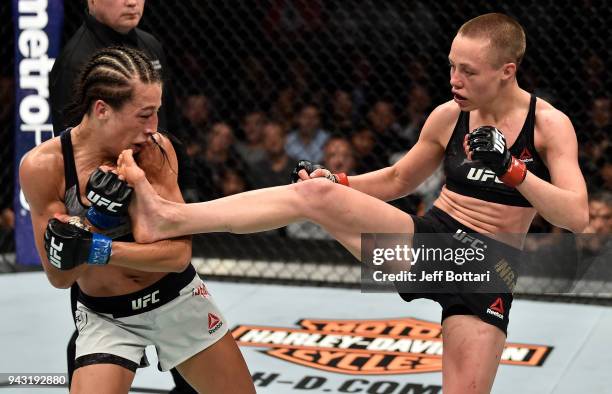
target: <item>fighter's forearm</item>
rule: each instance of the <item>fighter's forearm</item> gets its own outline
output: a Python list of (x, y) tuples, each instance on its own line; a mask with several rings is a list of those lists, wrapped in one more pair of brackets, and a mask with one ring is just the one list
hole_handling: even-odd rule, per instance
[(109, 264), (151, 272), (182, 272), (190, 261), (191, 255), (191, 241), (189, 237), (184, 237), (168, 240), (163, 240), (144, 245), (133, 242), (113, 242), (111, 258)]
[(532, 173), (528, 172), (523, 182), (517, 186), (517, 190), (531, 203), (541, 216), (549, 222), (556, 226), (567, 229), (575, 233), (582, 232), (588, 223), (589, 217), (587, 196), (577, 192), (563, 189), (543, 180)]
[(65, 289), (71, 287), (86, 270), (90, 267), (86, 264), (78, 266), (70, 270), (60, 270), (52, 266), (48, 262), (43, 261), (43, 266), (46, 273), (48, 279), (52, 286), (56, 288)]
[(384, 201), (389, 201), (399, 198), (405, 190), (405, 187), (399, 183), (396, 171), (393, 167), (388, 167), (360, 175), (349, 177), (349, 186), (363, 193), (367, 194)]

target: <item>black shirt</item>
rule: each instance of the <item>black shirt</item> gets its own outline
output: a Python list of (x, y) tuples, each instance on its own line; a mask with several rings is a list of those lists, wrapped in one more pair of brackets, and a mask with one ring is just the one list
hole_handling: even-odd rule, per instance
[(122, 34), (99, 22), (92, 15), (86, 14), (84, 22), (63, 48), (51, 71), (49, 84), (53, 126), (56, 135), (68, 127), (74, 126), (67, 117), (65, 109), (72, 101), (74, 84), (83, 66), (91, 56), (99, 49), (111, 46), (126, 46), (139, 49), (147, 54), (151, 58), (154, 68), (158, 70), (164, 78), (164, 87), (162, 99), (162, 106), (159, 113), (159, 130), (176, 135), (178, 131), (178, 122), (176, 115), (175, 102), (168, 79), (168, 72), (166, 60), (161, 43), (149, 33), (137, 28), (133, 29), (126, 34)]

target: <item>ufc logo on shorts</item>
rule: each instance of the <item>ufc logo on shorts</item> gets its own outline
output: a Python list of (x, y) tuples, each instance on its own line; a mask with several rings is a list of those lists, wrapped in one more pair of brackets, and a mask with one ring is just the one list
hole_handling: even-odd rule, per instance
[(148, 304), (154, 304), (160, 301), (157, 297), (159, 293), (159, 290), (132, 301), (132, 310), (138, 310), (144, 308), (146, 308)]
[(54, 266), (57, 268), (61, 268), (62, 263), (60, 254), (58, 253), (61, 252), (63, 248), (63, 244), (62, 242), (56, 243), (55, 237), (51, 237), (49, 256), (49, 262)]
[(463, 243), (468, 244), (473, 248), (476, 249), (484, 249), (487, 247), (485, 243), (481, 240), (473, 237), (468, 234), (464, 231), (460, 229), (459, 228), (453, 236), (453, 238)]
[(90, 191), (87, 197), (91, 202), (97, 206), (101, 207), (105, 206), (109, 207), (106, 209), (111, 212), (116, 212), (118, 211), (114, 208), (120, 208), (123, 204), (113, 202), (103, 197), (102, 197), (93, 191)]
[(497, 177), (493, 171), (489, 169), (475, 168), (470, 168), (470, 169), (467, 175), (468, 179), (477, 181), (486, 182), (490, 179), (492, 179), (497, 183), (503, 183)]

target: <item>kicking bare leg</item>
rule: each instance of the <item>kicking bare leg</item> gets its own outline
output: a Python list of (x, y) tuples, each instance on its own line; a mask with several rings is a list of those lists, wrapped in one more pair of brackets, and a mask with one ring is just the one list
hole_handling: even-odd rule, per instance
[(189, 234), (213, 232), (252, 233), (278, 228), (297, 221), (309, 220), (321, 225), (356, 257), (360, 260), (361, 248), (361, 233), (413, 233), (414, 227), (411, 216), (380, 200), (347, 187), (330, 182), (325, 179), (315, 179), (290, 185), (255, 190), (201, 203), (189, 204), (180, 204), (167, 201), (159, 197), (133, 159), (131, 151), (127, 150), (120, 155), (118, 162), (118, 173), (135, 187), (135, 195), (131, 202), (130, 212), (135, 239), (140, 242), (147, 242)]

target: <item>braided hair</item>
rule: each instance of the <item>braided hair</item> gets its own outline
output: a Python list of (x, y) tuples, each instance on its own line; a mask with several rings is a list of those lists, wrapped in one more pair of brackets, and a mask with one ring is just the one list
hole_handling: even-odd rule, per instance
[(158, 71), (154, 69), (150, 60), (143, 52), (133, 48), (116, 46), (99, 50), (93, 54), (82, 70), (76, 82), (73, 94), (74, 99), (68, 108), (70, 124), (77, 124), (85, 114), (90, 114), (93, 102), (100, 99), (115, 109), (119, 109), (132, 98), (134, 89), (134, 81), (138, 80), (144, 83), (162, 83), (162, 78)]

